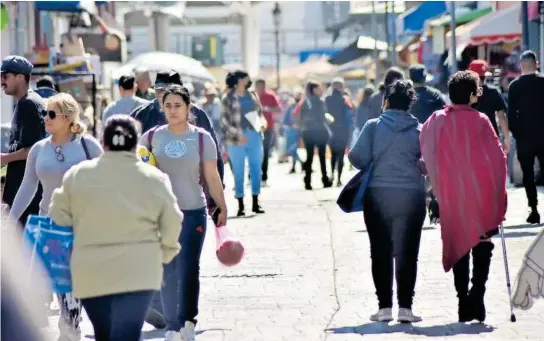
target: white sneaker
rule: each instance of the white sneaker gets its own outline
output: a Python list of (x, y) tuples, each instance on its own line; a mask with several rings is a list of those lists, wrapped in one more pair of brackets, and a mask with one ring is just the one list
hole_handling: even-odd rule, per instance
[(181, 341), (195, 341), (195, 324), (189, 321), (185, 321), (185, 327), (180, 330), (181, 337)]
[(398, 322), (405, 323), (411, 323), (418, 322), (422, 321), (422, 317), (414, 315), (411, 309), (403, 308), (399, 308), (398, 315), (398, 319), (397, 317)]
[(382, 308), (384, 309), (379, 309), (377, 313), (370, 316), (370, 320), (376, 322), (388, 322), (393, 320), (392, 312), (392, 308)]
[(167, 331), (165, 335), (164, 341), (181, 341), (181, 334), (180, 332), (172, 331)]

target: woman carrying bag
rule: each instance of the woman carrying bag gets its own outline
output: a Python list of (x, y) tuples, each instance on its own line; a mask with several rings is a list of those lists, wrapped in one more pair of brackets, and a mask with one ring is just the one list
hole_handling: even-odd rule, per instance
[[(263, 132), (267, 126), (258, 97), (254, 92), (249, 90), (252, 83), (247, 73), (243, 71), (235, 71), (227, 75), (226, 82), (228, 89), (222, 98), (221, 123), (224, 135), (224, 141), (226, 145), (231, 167), (233, 172), (235, 184), (235, 196), (238, 201), (238, 209), (237, 216), (245, 216), (244, 195), (244, 179), (246, 159), (248, 160), (252, 194), (252, 211), (257, 214), (265, 213), (259, 202), (259, 196), (261, 191), (262, 177), (263, 147)], [(258, 126), (254, 125), (259, 122), (265, 123)], [(255, 121), (250, 120), (251, 114)]]
[[(61, 186), (63, 177), (68, 170), (83, 161), (95, 158), (101, 155), (103, 151), (98, 141), (91, 136), (85, 134), (86, 126), (79, 121), (80, 114), (79, 105), (71, 95), (66, 93), (59, 93), (47, 99), (47, 108), (44, 119), (46, 131), (51, 135), (35, 144), (30, 150), (22, 184), (14, 200), (10, 213), (11, 219), (19, 219), (32, 200), (40, 182), (44, 190), (40, 204), (40, 215), (46, 216), (53, 191)], [(59, 322), (60, 335), (59, 340), (64, 341), (80, 340), (81, 332), (79, 325), (81, 318), (81, 302), (70, 293), (56, 295), (62, 312)]]
[(57, 225), (73, 227), (74, 242), (71, 257), (71, 269), (74, 295), (80, 299), (94, 328), (96, 341), (139, 341), (146, 312), (154, 291), (159, 290), (162, 278), (163, 263), (169, 263), (180, 250), (178, 240), (183, 216), (178, 207), (168, 177), (155, 168), (140, 161), (135, 154), (139, 133), (138, 122), (126, 115), (114, 115), (106, 121), (103, 137), (105, 153), (96, 159), (79, 164), (66, 173), (61, 187), (54, 192), (48, 214)]
[(373, 321), (387, 322), (393, 320), (392, 310), (393, 302), (393, 261), (395, 261), (395, 275), (397, 283), (398, 322), (419, 322), (422, 318), (411, 313), (417, 272), (417, 263), (421, 233), (425, 215), (425, 203), (424, 178), (421, 172), (420, 161), (421, 156), (419, 142), (420, 126), (416, 118), (406, 112), (415, 98), (415, 90), (409, 81), (398, 80), (386, 88), (384, 96), (383, 113), (378, 119), (371, 119), (364, 126), (360, 135), (347, 156), (356, 169), (370, 172), (364, 195), (364, 218), (370, 242), (371, 252), (372, 273), (379, 304), (379, 311), (369, 317)]
[(207, 214), (204, 184), (219, 209), (215, 219), (218, 227), (226, 226), (227, 210), (222, 185), (217, 168), (217, 154), (215, 144), (210, 134), (192, 124), (190, 96), (186, 88), (174, 85), (166, 89), (163, 99), (163, 105), (168, 125), (153, 128), (141, 137), (139, 143), (153, 153), (159, 169), (168, 175), (180, 208), (184, 215), (183, 228), (179, 240), (182, 250), (171, 262), (165, 265), (161, 295), (166, 325), (166, 340), (183, 341), (195, 341), (195, 329), (200, 287), (199, 275), (200, 267), (200, 258), (206, 232)]

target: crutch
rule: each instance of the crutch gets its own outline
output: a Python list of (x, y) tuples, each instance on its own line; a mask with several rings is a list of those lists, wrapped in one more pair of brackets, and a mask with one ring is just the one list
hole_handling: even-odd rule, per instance
[(507, 256), (506, 245), (504, 235), (504, 228), (503, 223), (501, 223), (499, 229), (500, 229), (501, 241), (502, 242), (503, 258), (504, 262), (506, 279), (507, 285), (509, 302), (511, 315), (510, 318), (511, 322), (516, 322), (516, 318), (513, 310), (512, 297), (512, 292), (510, 278), (508, 262)]

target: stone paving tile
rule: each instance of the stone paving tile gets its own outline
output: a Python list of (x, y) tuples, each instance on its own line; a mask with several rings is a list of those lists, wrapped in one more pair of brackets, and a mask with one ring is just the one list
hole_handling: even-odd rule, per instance
[[(426, 223), (422, 238), (414, 310), (424, 318), (423, 322), (412, 325), (370, 323), (368, 317), (377, 307), (370, 269), (369, 243), (361, 214), (344, 214), (336, 206), (337, 188), (321, 190), (320, 175), (314, 174), (314, 192), (303, 191), (301, 175), (287, 176), (289, 167), (271, 162), (269, 188), (263, 189), (262, 200), (267, 213), (263, 215), (229, 220), (229, 225), (245, 243), (246, 257), (240, 265), (232, 268), (221, 266), (215, 258), (215, 237), (211, 228), (207, 233), (201, 264), (201, 299), (197, 341), (300, 341), (401, 340), (474, 340), (481, 339), (504, 340), (544, 340), (544, 302), (540, 301), (528, 312), (516, 311), (518, 323), (510, 323), (500, 238), (495, 238), (495, 248), (486, 300), (488, 311), (487, 324), (460, 325), (456, 323), (456, 300), (452, 274), (444, 274), (441, 264), (441, 246), (439, 229)], [(512, 276), (517, 273), (525, 250), (542, 227), (528, 227), (523, 223), (526, 216), (526, 201), (523, 189), (510, 189), (508, 219), (505, 223), (509, 264)], [(144, 340), (162, 340), (163, 332), (144, 325)], [(227, 194), (231, 215), (235, 212), (236, 204), (231, 190), (233, 184), (227, 169)], [(84, 340), (92, 340), (92, 327), (86, 317), (83, 323)], [(56, 315), (51, 320), (51, 335), (56, 336)]]

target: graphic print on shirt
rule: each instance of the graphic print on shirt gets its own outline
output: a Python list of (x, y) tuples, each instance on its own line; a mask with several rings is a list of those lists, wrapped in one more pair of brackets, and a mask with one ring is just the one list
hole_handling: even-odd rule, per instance
[(183, 156), (186, 152), (187, 148), (185, 142), (180, 140), (173, 140), (166, 145), (165, 150), (165, 154), (170, 158), (179, 158)]

